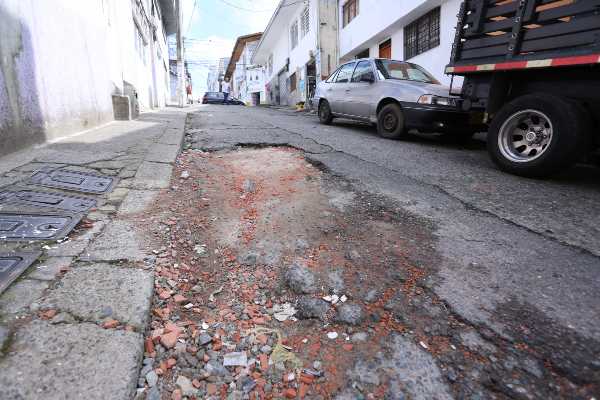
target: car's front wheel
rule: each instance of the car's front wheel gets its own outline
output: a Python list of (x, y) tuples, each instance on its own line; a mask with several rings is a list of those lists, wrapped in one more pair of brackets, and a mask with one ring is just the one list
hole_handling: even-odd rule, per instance
[(333, 116), (328, 102), (327, 100), (323, 100), (319, 106), (319, 118), (321, 123), (325, 125), (327, 125), (331, 124), (333, 120)]
[(395, 104), (388, 104), (382, 108), (378, 115), (377, 126), (379, 136), (383, 138), (395, 140), (399, 139), (406, 135), (407, 130), (405, 129), (403, 112), (399, 105)]

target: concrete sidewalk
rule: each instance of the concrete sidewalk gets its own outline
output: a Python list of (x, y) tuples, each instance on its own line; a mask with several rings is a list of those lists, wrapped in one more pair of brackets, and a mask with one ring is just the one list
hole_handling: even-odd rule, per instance
[[(21, 180), (39, 168), (47, 165), (120, 177), (120, 182), (100, 207), (91, 210), (69, 236), (72, 240), (49, 243), (0, 242), (0, 252), (15, 251), (43, 251), (43, 256), (0, 296), (0, 341), (3, 345), (0, 360), (0, 398), (49, 399), (81, 398), (116, 399), (130, 399), (134, 396), (143, 355), (143, 335), (150, 307), (154, 278), (148, 264), (141, 261), (153, 258), (140, 249), (140, 241), (125, 218), (142, 210), (152, 202), (157, 191), (169, 186), (174, 163), (182, 150), (187, 109), (168, 108), (142, 115), (136, 121), (114, 122), (93, 130), (70, 136), (0, 158), (0, 189), (9, 186), (26, 186), (56, 193), (62, 190), (25, 185)], [(0, 211), (53, 211), (0, 203)], [(117, 329), (102, 329), (108, 321), (118, 321)]]

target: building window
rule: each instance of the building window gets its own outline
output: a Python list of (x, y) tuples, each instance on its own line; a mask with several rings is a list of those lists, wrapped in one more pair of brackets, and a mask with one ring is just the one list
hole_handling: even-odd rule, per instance
[(409, 59), (415, 56), (433, 48), (440, 44), (439, 31), (440, 33), (440, 7), (438, 7), (416, 21), (405, 27), (404, 31), (405, 43), (405, 60)]
[(295, 91), (296, 87), (296, 72), (294, 72), (290, 77), (290, 92), (291, 92)]
[(292, 51), (298, 44), (298, 21), (296, 21), (292, 24), (290, 33), (291, 35), (291, 45)]
[(347, 26), (359, 13), (359, 0), (349, 0), (343, 7), (343, 27)]
[(367, 49), (363, 51), (356, 55), (355, 59), (368, 58), (370, 54), (369, 49)]
[(308, 32), (310, 28), (309, 23), (309, 7), (307, 6), (302, 13), (300, 18), (301, 22), (301, 37), (304, 37)]

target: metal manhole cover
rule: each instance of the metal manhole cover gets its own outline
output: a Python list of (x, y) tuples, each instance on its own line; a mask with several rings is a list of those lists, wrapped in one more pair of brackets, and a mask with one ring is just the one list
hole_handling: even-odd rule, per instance
[(91, 197), (71, 195), (36, 190), (20, 187), (10, 187), (0, 191), (0, 202), (51, 208), (82, 213), (86, 212), (98, 204), (99, 200)]
[(65, 189), (96, 194), (107, 194), (111, 192), (119, 181), (119, 178), (106, 176), (102, 175), (61, 169), (45, 166), (23, 180), (25, 183)]
[(62, 213), (51, 214), (37, 213), (0, 212), (0, 241), (43, 241), (64, 238), (82, 218), (82, 215)]
[(42, 255), (42, 252), (13, 252), (9, 253), (0, 253), (0, 294), (31, 265), (36, 259)]

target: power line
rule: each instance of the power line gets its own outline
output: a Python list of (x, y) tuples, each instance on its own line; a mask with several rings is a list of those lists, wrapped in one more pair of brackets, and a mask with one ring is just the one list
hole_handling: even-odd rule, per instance
[(190, 28), (193, 16), (196, 6), (196, 0), (194, 0), (194, 4), (191, 15), (189, 25), (188, 23), (188, 27), (186, 31), (186, 35), (185, 35), (186, 37), (189, 31), (189, 27)]
[(217, 19), (230, 24), (233, 25), (240, 27), (246, 27), (244, 28), (254, 29), (254, 28), (247, 26), (235, 24), (223, 19), (216, 16), (210, 13), (203, 9), (199, 8), (200, 10), (213, 17)]
[(273, 11), (276, 9), (264, 10), (251, 10), (242, 8), (234, 5), (223, 0), (220, 0), (220, 1), (233, 7), (237, 9), (244, 10), (242, 11), (257, 12), (266, 12)]

